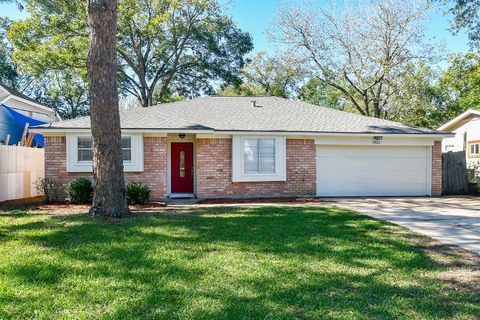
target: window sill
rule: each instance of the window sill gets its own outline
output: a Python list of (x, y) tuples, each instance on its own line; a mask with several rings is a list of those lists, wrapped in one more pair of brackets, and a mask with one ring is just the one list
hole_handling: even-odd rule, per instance
[(284, 175), (280, 174), (244, 174), (236, 177), (232, 177), (232, 182), (282, 182), (286, 181), (286, 177)]

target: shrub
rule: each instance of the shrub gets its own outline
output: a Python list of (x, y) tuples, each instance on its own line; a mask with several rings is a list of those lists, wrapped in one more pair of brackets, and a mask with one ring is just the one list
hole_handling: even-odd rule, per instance
[(55, 179), (49, 178), (39, 178), (35, 183), (35, 187), (38, 193), (43, 194), (43, 202), (47, 204), (55, 203), (63, 201), (63, 197), (64, 193), (61, 184), (57, 183)]
[(128, 204), (143, 204), (148, 201), (148, 200), (150, 196), (150, 190), (148, 186), (142, 183), (136, 182), (129, 182), (127, 185), (126, 189), (126, 193), (127, 199)]
[(69, 198), (72, 203), (81, 204), (92, 202), (91, 201), (93, 189), (92, 184), (89, 179), (83, 178), (79, 178), (70, 181), (66, 186), (65, 190)]

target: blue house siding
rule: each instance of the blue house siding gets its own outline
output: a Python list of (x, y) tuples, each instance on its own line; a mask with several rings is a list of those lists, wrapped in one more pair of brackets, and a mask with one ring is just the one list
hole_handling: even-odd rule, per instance
[(4, 142), (8, 134), (10, 134), (10, 140), (9, 144), (17, 144), (20, 140), (23, 132), (23, 128), (20, 128), (14, 118), (6, 108), (2, 105), (0, 105), (0, 142)]
[[(11, 109), (4, 105), (0, 105), (0, 143), (4, 143), (8, 134), (10, 135), (9, 145), (16, 144), (21, 140), (25, 124), (28, 122), (31, 126), (38, 125), (46, 123), (45, 122), (30, 118), (23, 115)], [(36, 135), (33, 142), (33, 146), (37, 145), (43, 147), (43, 135)]]

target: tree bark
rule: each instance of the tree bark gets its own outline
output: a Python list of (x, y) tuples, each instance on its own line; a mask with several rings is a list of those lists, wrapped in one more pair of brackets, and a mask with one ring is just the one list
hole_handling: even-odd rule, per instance
[(90, 44), (88, 58), (88, 65), (91, 117), (91, 126), (93, 146), (93, 159), (94, 193), (93, 204), (89, 214), (94, 216), (115, 217), (123, 217), (130, 213), (126, 202), (122, 153), (120, 145), (121, 133), (118, 100), (118, 93), (116, 53), (117, 5), (117, 0), (88, 0), (87, 12), (90, 37)]

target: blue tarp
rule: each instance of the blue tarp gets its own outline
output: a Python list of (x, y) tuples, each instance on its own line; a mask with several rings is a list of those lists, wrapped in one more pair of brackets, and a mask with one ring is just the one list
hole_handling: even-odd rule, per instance
[[(6, 133), (11, 135), (10, 144), (17, 144), (21, 138), (26, 122), (27, 124), (28, 122), (30, 127), (39, 125), (46, 124), (46, 122), (41, 121), (31, 118), (20, 113), (5, 105), (0, 105), (6, 114), (3, 115), (4, 125)], [(32, 144), (32, 146), (44, 147), (44, 139), (43, 135), (39, 134), (35, 134)]]

